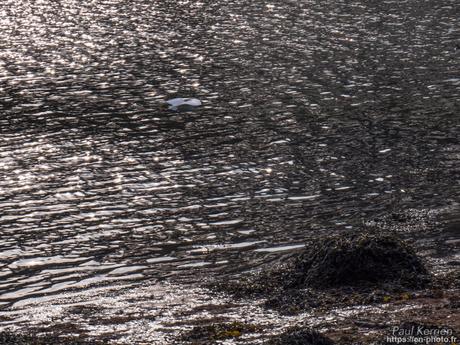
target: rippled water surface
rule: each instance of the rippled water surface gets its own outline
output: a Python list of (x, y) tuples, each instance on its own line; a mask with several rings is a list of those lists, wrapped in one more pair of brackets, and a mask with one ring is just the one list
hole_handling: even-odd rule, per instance
[[(180, 281), (186, 286), (208, 276), (218, 277), (250, 270), (302, 247), (305, 240), (320, 234), (352, 228), (389, 212), (418, 209), (434, 210), (455, 205), (459, 200), (459, 102), (460, 96), (458, 2), (454, 0), (353, 1), (271, 1), (73, 0), (2, 0), (0, 6), (0, 302), (5, 309), (3, 325), (29, 325), (30, 321), (13, 315), (31, 314), (30, 303), (52, 304), (70, 291), (83, 292), (101, 286), (117, 291), (115, 308), (124, 309), (127, 302), (139, 312), (171, 307), (171, 302), (145, 303), (146, 299), (123, 294), (124, 289), (152, 286), (162, 279)], [(177, 112), (163, 107), (164, 101), (176, 97), (196, 97), (204, 104), (191, 111)], [(446, 241), (455, 241), (460, 235), (454, 232)], [(158, 336), (146, 333), (145, 340)], [(93, 301), (88, 293), (85, 304)]]

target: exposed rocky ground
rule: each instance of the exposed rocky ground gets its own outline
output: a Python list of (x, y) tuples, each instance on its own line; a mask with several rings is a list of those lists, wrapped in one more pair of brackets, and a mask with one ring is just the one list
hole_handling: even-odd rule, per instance
[[(306, 312), (313, 312), (308, 316), (331, 314), (331, 319), (315, 327), (323, 333), (318, 339), (309, 332), (310, 322), (306, 319), (304, 326), (300, 325), (280, 335), (267, 340), (267, 344), (329, 344), (333, 342), (339, 344), (384, 344), (392, 327), (401, 327), (409, 321), (416, 325), (429, 328), (444, 327), (454, 331), (460, 329), (460, 288), (459, 272), (455, 269), (441, 273), (434, 271), (435, 267), (417, 254), (413, 247), (389, 230), (393, 227), (387, 223), (384, 233), (378, 227), (321, 239), (307, 245), (305, 250), (284, 262), (238, 279), (210, 283), (210, 288), (225, 292), (239, 299), (263, 299), (265, 307), (286, 315), (293, 315)], [(218, 324), (210, 326), (198, 326), (184, 337), (194, 344), (207, 344), (211, 339), (236, 338), (257, 329), (256, 325), (244, 325)], [(335, 315), (353, 310), (355, 314), (338, 322)], [(391, 216), (393, 222), (407, 222), (409, 217)]]

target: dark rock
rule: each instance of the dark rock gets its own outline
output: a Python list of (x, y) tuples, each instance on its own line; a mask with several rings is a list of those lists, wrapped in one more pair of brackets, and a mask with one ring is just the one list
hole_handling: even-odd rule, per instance
[(417, 256), (406, 244), (393, 236), (385, 235), (358, 234), (354, 235), (337, 237), (323, 240), (316, 245), (309, 248), (298, 257), (293, 264), (285, 286), (290, 288), (295, 287), (331, 288), (351, 286), (357, 287), (374, 286), (385, 284), (396, 285), (407, 288), (420, 288), (426, 286), (429, 281), (429, 275), (421, 260)]
[(288, 330), (280, 335), (275, 337), (264, 344), (269, 345), (334, 345), (331, 339), (328, 338), (313, 330), (295, 327)]
[(402, 213), (392, 213), (391, 216), (394, 221), (401, 222), (406, 222), (408, 219), (407, 215)]
[(53, 335), (28, 335), (15, 333), (7, 331), (3, 331), (5, 332), (0, 332), (0, 345), (51, 345), (49, 344), (58, 345), (90, 345), (103, 344), (96, 341), (89, 342), (75, 338), (63, 338)]
[(322, 239), (309, 245), (300, 255), (290, 258), (284, 263), (258, 273), (232, 280), (216, 282), (207, 286), (232, 294), (235, 298), (261, 297), (265, 299), (265, 306), (288, 315), (318, 308), (334, 306), (347, 306), (361, 304), (389, 302), (393, 300), (393, 296), (400, 296), (402, 292), (409, 296), (408, 291), (418, 290), (430, 287), (434, 284), (423, 263), (411, 248), (402, 241), (391, 235), (363, 234), (349, 233), (338, 237)]
[(233, 322), (231, 323), (220, 323), (205, 325), (195, 326), (192, 330), (185, 332), (181, 335), (180, 340), (183, 344), (184, 342), (203, 345), (208, 344), (214, 344), (215, 341), (229, 339), (236, 339), (245, 334), (257, 332), (262, 328), (252, 324), (237, 322)]

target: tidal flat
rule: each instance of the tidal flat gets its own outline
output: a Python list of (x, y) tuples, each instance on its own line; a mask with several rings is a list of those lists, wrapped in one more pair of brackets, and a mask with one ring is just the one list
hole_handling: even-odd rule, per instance
[(394, 327), (459, 330), (460, 226), (460, 100), (458, 3), (454, 0), (392, 1), (345, 0), (251, 1), (96, 0), (83, 2), (74, 0), (4, 0), (0, 2), (0, 344), (123, 344), (127, 345), (212, 344), (385, 344)]

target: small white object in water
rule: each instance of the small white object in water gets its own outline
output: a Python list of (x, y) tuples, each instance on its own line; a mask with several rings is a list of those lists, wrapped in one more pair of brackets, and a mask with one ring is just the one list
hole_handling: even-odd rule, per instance
[(187, 110), (194, 107), (201, 106), (201, 101), (195, 98), (175, 98), (170, 100), (166, 101), (169, 105), (169, 109), (174, 110), (185, 109)]

